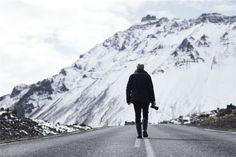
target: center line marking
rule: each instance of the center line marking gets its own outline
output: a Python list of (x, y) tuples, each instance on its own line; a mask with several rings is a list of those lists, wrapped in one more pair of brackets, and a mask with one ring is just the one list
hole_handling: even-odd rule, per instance
[(148, 157), (155, 157), (155, 154), (152, 147), (150, 142), (149, 139), (145, 138), (144, 140), (146, 148), (147, 156)]
[(140, 139), (136, 139), (135, 142), (134, 147), (139, 148), (141, 143), (141, 140)]

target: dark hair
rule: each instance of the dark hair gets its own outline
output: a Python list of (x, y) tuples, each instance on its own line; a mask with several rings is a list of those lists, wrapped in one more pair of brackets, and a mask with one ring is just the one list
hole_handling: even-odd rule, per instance
[(144, 64), (138, 64), (137, 66), (137, 70), (144, 70)]

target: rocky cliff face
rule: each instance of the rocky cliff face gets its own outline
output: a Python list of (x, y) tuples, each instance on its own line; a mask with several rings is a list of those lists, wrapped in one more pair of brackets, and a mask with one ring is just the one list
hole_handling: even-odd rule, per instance
[(130, 74), (133, 73), (138, 63), (144, 63), (147, 71), (151, 74), (153, 81), (156, 94), (156, 98), (160, 106), (160, 111), (150, 111), (150, 122), (156, 123), (156, 122), (192, 113), (205, 111), (224, 106), (230, 103), (236, 103), (236, 26), (236, 16), (226, 16), (216, 13), (204, 14), (195, 19), (184, 20), (178, 19), (159, 18), (150, 15), (143, 17), (141, 23), (132, 26), (124, 31), (118, 32), (79, 57), (79, 58), (72, 66), (64, 68), (58, 74), (37, 83), (30, 85), (20, 85), (14, 88), (11, 94), (0, 97), (0, 106), (5, 107), (15, 107), (18, 111), (19, 116), (26, 116), (49, 121), (69, 124), (82, 123), (93, 126), (114, 125), (122, 125), (126, 121), (133, 121), (134, 117), (133, 108), (126, 105), (125, 98), (125, 88)]

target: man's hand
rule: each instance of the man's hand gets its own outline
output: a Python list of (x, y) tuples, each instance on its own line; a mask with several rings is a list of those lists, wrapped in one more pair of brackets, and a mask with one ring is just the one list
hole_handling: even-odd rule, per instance
[(151, 106), (156, 106), (156, 102), (155, 101), (151, 103)]
[(156, 102), (155, 101), (151, 103), (151, 108), (155, 109), (156, 110), (160, 109), (158, 108), (160, 107), (156, 106)]

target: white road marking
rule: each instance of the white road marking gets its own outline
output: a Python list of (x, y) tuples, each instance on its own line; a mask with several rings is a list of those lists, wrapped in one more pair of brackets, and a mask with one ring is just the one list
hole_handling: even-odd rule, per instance
[(228, 133), (228, 131), (217, 130), (211, 129), (203, 129), (205, 130), (213, 132), (224, 133)]
[(236, 134), (236, 132), (232, 132), (219, 130), (207, 129), (203, 129), (205, 130), (214, 132), (223, 133), (227, 133)]
[(146, 148), (147, 156), (148, 157), (155, 157), (155, 154), (152, 147), (150, 142), (149, 139), (145, 138), (144, 140)]
[(208, 129), (203, 129), (208, 131), (212, 131), (216, 132), (218, 130)]
[(141, 139), (136, 139), (135, 142), (134, 147), (139, 148), (141, 143)]

